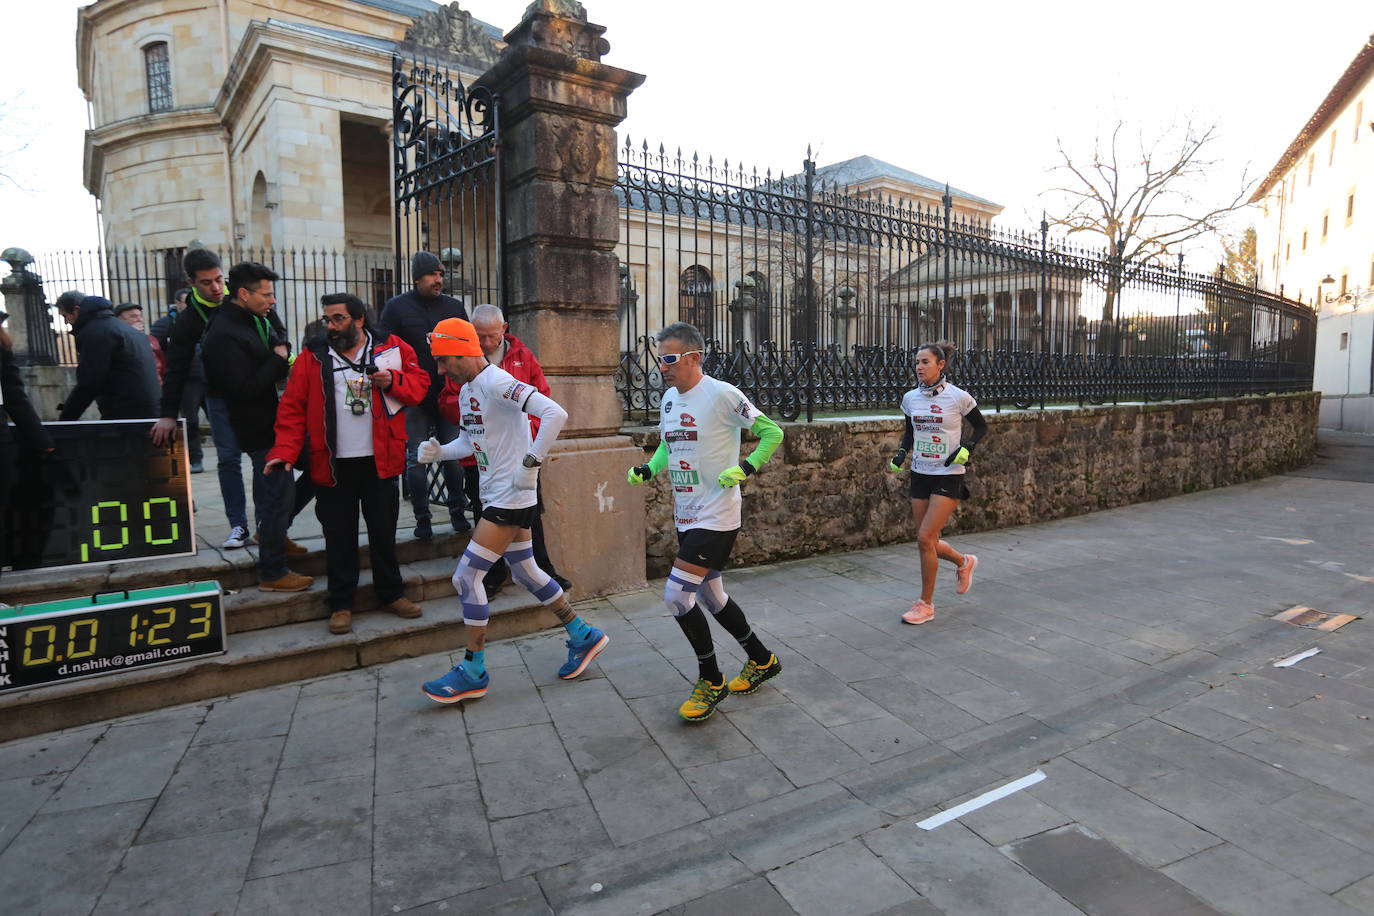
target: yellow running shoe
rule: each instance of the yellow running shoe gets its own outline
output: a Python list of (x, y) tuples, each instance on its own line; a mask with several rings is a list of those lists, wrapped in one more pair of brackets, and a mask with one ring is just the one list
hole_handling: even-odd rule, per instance
[(736, 695), (747, 695), (757, 691), (764, 682), (778, 675), (781, 671), (781, 664), (776, 655), (771, 655), (768, 663), (761, 667), (751, 660), (747, 661), (740, 674), (731, 680), (728, 685), (730, 693)]
[(714, 686), (704, 678), (699, 678), (688, 700), (679, 707), (679, 714), (685, 720), (691, 722), (703, 721), (712, 715), (716, 706), (730, 693), (723, 678), (720, 684)]

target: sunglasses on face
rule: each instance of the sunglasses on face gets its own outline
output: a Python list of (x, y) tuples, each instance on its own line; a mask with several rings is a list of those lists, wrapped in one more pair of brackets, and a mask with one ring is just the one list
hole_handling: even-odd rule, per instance
[(701, 354), (705, 351), (699, 350), (691, 350), (675, 354), (671, 353), (667, 354), (659, 354), (658, 361), (664, 365), (674, 365), (682, 358), (690, 354), (695, 353)]
[(465, 342), (471, 342), (469, 338), (462, 337), (436, 332), (431, 332), (425, 335), (427, 343), (432, 344), (435, 339), (442, 339), (457, 340)]

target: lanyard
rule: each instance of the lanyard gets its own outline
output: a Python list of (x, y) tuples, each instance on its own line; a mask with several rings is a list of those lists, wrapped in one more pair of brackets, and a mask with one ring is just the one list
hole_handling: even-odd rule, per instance
[(252, 314), (254, 325), (265, 348), (270, 351), (268, 321), (265, 319)]
[(345, 366), (336, 366), (333, 371), (342, 371), (346, 368), (350, 368), (363, 375), (368, 374), (364, 371), (369, 361), (373, 346), (373, 341), (370, 332), (364, 330), (364, 342), (358, 362), (354, 362), (345, 354), (337, 350), (332, 351), (337, 358), (343, 362)]

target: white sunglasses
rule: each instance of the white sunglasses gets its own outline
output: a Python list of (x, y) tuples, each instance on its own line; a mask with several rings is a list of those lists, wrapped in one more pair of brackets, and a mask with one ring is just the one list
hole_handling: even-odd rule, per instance
[(683, 357), (692, 353), (704, 354), (704, 350), (692, 350), (674, 354), (661, 354), (656, 358), (664, 365), (673, 365)]

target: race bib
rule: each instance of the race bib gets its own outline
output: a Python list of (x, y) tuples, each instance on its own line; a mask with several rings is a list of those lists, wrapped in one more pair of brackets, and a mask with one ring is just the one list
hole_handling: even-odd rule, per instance
[(488, 471), (489, 467), (488, 458), (484, 451), (480, 449), (474, 449), (474, 457), (480, 471)]
[(947, 447), (945, 443), (936, 441), (922, 440), (917, 440), (914, 445), (916, 451), (923, 455), (944, 455), (947, 451)]

